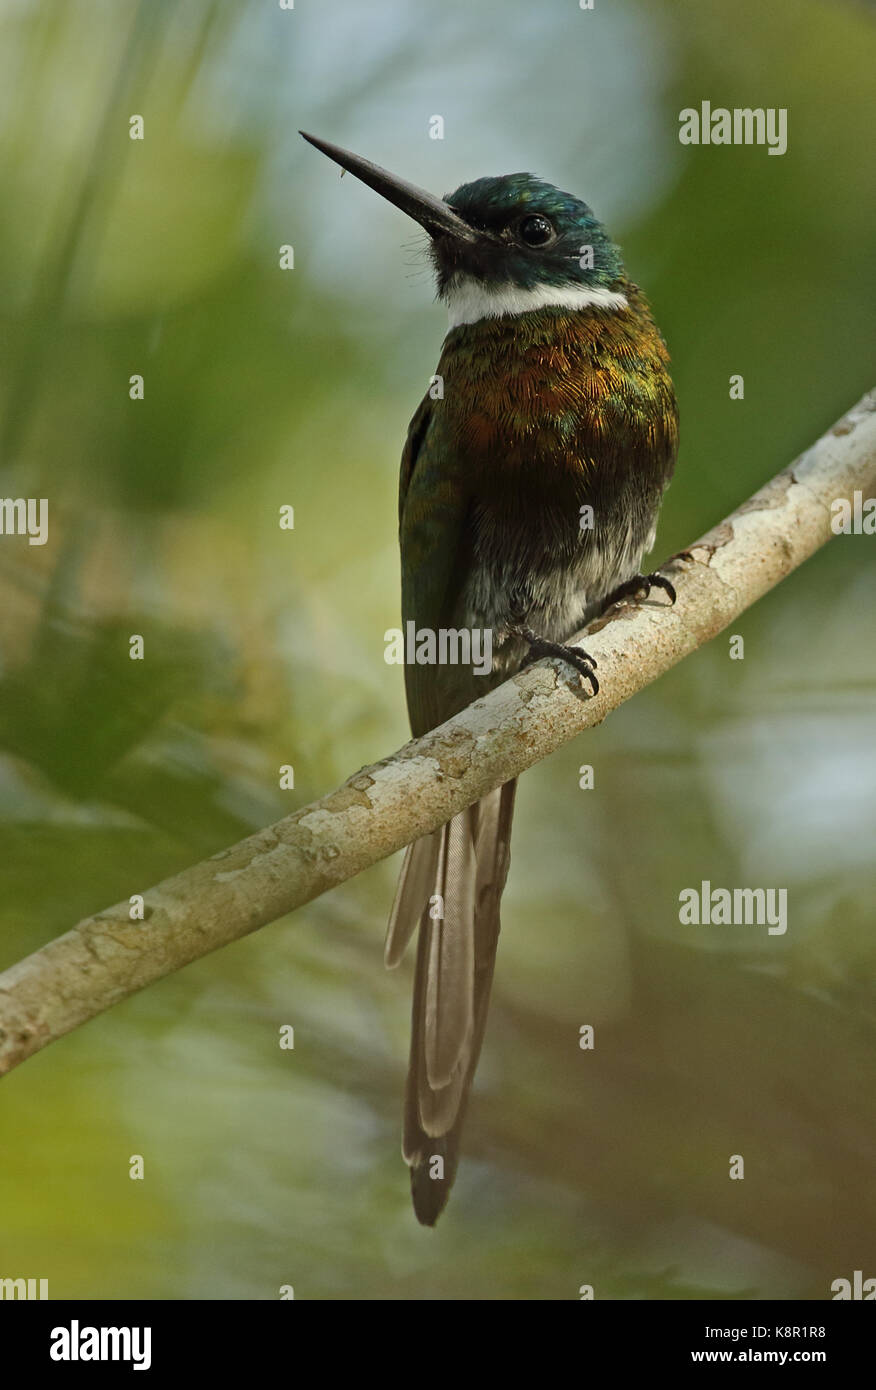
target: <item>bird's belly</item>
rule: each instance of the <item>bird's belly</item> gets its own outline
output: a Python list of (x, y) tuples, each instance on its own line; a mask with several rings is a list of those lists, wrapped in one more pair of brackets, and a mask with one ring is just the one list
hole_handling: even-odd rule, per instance
[(504, 515), (500, 522), (482, 514), (463, 596), (466, 624), (497, 628), (515, 622), (538, 628), (540, 635), (559, 641), (597, 613), (606, 595), (637, 572), (643, 556), (654, 543), (656, 507), (647, 517), (619, 508), (595, 531), (585, 529), (570, 538), (567, 528), (561, 536), (552, 529), (549, 517), (532, 516), (525, 525), (514, 527)]
[(638, 572), (643, 555), (654, 543), (654, 520), (645, 521), (619, 511), (599, 535), (582, 530), (575, 542), (559, 544), (549, 531), (531, 523), (517, 533), (506, 524), (491, 526), (488, 519), (482, 517), (474, 556), (463, 594), (465, 627), (490, 630), (493, 634), (494, 672), (503, 676), (516, 669), (526, 650), (519, 641), (506, 638), (509, 624), (525, 625), (549, 641), (564, 642), (598, 614), (607, 595)]

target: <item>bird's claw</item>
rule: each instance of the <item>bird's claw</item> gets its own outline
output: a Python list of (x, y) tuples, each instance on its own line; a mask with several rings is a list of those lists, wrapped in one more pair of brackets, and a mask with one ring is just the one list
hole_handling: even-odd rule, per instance
[(647, 575), (637, 574), (609, 594), (604, 603), (603, 612), (624, 598), (632, 597), (639, 599), (646, 600), (653, 588), (659, 588), (666, 592), (671, 604), (675, 604), (677, 596), (675, 588), (671, 581), (663, 575), (657, 572), (653, 572)]
[(527, 665), (536, 660), (546, 657), (551, 657), (565, 661), (573, 667), (591, 685), (591, 693), (594, 697), (599, 692), (599, 682), (595, 674), (597, 663), (595, 658), (581, 648), (554, 642), (541, 637), (528, 627), (514, 626), (508, 629), (510, 635), (517, 636), (528, 644), (529, 651), (523, 665)]

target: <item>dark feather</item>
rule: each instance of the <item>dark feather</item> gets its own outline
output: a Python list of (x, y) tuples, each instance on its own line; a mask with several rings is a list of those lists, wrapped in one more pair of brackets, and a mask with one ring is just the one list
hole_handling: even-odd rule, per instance
[[(409, 849), (391, 921), (394, 943), (410, 937), (414, 924), (403, 919), (403, 912), (416, 912), (419, 933), (413, 1002), (411, 1049), (405, 1101), (403, 1155), (411, 1167), (412, 1194), (417, 1219), (432, 1226), (445, 1205), (457, 1170), (460, 1133), (484, 1035), (500, 924), (499, 907), (509, 863), (509, 845), (515, 786), (513, 780), (461, 813), (437, 833), (442, 842), (436, 859), (432, 836), (423, 839)], [(416, 903), (411, 886), (426, 881), (426, 867), (435, 864), (430, 894)], [(429, 896), (443, 897), (444, 917), (433, 919), (429, 913)]]

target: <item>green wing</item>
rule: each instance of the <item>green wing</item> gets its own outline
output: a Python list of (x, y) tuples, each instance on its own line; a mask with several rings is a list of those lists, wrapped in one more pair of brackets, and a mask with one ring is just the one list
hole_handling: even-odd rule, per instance
[[(465, 469), (454, 441), (450, 438), (442, 402), (426, 397), (413, 417), (401, 463), (399, 503), (403, 623), (413, 621), (418, 629), (455, 628), (462, 623), (462, 591), (471, 561), (470, 496)], [(489, 688), (489, 677), (474, 677), (470, 667), (405, 664), (408, 709), (413, 733), (419, 735), (443, 722)]]

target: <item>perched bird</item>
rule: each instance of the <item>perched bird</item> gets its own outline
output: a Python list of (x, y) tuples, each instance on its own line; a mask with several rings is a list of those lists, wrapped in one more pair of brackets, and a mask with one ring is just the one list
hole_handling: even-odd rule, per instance
[[(596, 694), (595, 662), (567, 640), (618, 597), (662, 587), (674, 601), (674, 589), (664, 576), (639, 574), (642, 556), (653, 547), (659, 503), (673, 471), (677, 447), (677, 408), (664, 343), (643, 294), (627, 277), (619, 251), (586, 203), (527, 173), (477, 179), (441, 200), (338, 147), (305, 134), (310, 143), (421, 224), (429, 235), (439, 297), (449, 309), (449, 328), (436, 372), (443, 391), (429, 391), (412, 418), (401, 463), (400, 522), (403, 620), (421, 630), (477, 630), (492, 634), (492, 667), (479, 676), (470, 664), (406, 664), (406, 691), (412, 731), (417, 736), (442, 723), (535, 657), (552, 654), (573, 663)], [(446, 1203), (457, 1169), (460, 1129), (484, 1034), (498, 936), (500, 900), (508, 869), (515, 785), (512, 780), (407, 849), (389, 925), (385, 955), (387, 966), (397, 965), (415, 928), (419, 927), (403, 1137), (416, 1216), (432, 1226)]]

